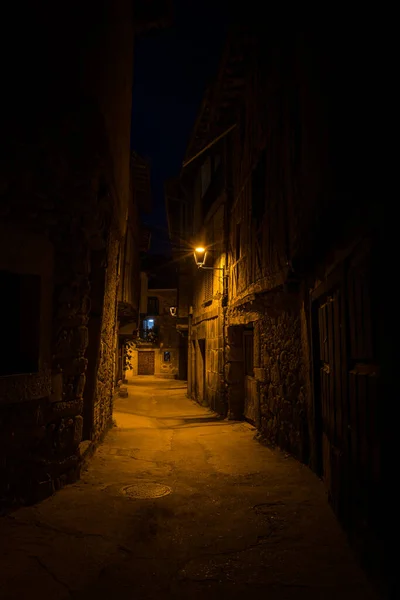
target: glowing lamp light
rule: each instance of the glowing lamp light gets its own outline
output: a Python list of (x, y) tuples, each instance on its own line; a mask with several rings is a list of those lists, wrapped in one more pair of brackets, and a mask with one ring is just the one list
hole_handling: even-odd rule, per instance
[(206, 249), (203, 247), (196, 247), (194, 251), (194, 255), (195, 261), (197, 266), (200, 267), (204, 266), (206, 258), (206, 253), (207, 255)]

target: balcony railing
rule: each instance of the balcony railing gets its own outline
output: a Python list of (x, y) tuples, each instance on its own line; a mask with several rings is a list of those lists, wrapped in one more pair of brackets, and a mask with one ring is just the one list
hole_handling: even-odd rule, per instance
[(147, 329), (143, 329), (143, 328), (139, 330), (139, 335), (137, 339), (137, 343), (140, 344), (155, 344), (157, 343), (159, 338), (158, 330), (157, 328)]

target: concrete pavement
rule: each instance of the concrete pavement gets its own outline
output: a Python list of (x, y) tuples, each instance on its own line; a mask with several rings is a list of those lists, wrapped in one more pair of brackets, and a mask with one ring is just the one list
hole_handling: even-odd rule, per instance
[(253, 439), (255, 431), (249, 424), (223, 421), (185, 397), (185, 386), (180, 382), (141, 376), (129, 386), (129, 397), (117, 400), (115, 408), (116, 427), (111, 430), (78, 483), (67, 487), (39, 505), (21, 509), (0, 520), (0, 598), (6, 600), (50, 598), (143, 599), (182, 598), (203, 599), (258, 597), (270, 600), (354, 600), (375, 598), (362, 572), (356, 563), (327, 501), (323, 485), (308, 469), (289, 457), (260, 445)]

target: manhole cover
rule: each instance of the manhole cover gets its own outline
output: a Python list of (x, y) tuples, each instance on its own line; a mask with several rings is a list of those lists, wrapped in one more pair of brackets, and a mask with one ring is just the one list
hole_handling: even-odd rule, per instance
[(121, 489), (122, 494), (130, 497), (146, 499), (163, 497), (171, 493), (172, 491), (170, 487), (161, 484), (148, 482), (143, 482), (127, 486)]

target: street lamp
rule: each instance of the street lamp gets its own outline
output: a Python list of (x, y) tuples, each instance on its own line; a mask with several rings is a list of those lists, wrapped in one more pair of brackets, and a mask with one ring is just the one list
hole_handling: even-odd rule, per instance
[(199, 269), (206, 270), (217, 270), (222, 271), (223, 293), (224, 298), (223, 302), (227, 302), (227, 296), (228, 290), (227, 286), (228, 276), (225, 270), (225, 266), (219, 267), (215, 267), (205, 266), (205, 262), (207, 253), (205, 248), (203, 246), (199, 246), (194, 249), (194, 256), (196, 264)]
[(196, 264), (199, 268), (202, 267), (204, 268), (204, 266), (206, 258), (207, 253), (205, 248), (203, 247), (196, 247), (194, 251), (194, 256)]
[(194, 256), (196, 264), (199, 268), (200, 268), (208, 270), (220, 270), (225, 271), (225, 267), (209, 267), (205, 266), (205, 262), (207, 254), (207, 252), (205, 248), (201, 246), (195, 248), (194, 252)]

